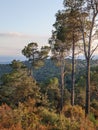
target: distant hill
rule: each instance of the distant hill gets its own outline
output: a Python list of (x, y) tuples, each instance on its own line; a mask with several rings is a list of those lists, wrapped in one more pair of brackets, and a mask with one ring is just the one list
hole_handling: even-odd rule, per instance
[[(37, 81), (39, 81), (39, 82), (48, 80), (50, 78), (55, 77), (59, 77), (60, 75), (60, 71), (56, 65), (55, 67), (55, 64), (49, 59), (48, 58), (45, 62), (45, 65), (39, 69), (38, 70), (34, 70), (34, 76)], [(0, 64), (0, 76), (1, 76), (6, 73), (10, 73), (12, 69), (10, 65), (11, 64)], [(76, 59), (76, 72), (78, 72), (82, 69), (84, 69), (85, 64), (85, 60), (78, 59), (77, 61)], [(95, 66), (98, 65), (98, 60), (92, 60), (91, 62), (91, 66)], [(67, 62), (71, 63), (71, 59), (67, 59)], [(26, 61), (23, 63), (28, 66), (28, 62)]]
[(0, 64), (0, 76), (1, 76), (6, 73), (10, 73), (12, 69), (9, 64)]
[[(35, 70), (34, 71), (34, 76), (36, 80), (40, 82), (43, 81), (47, 80), (49, 78), (54, 77), (58, 77), (58, 67), (56, 67), (52, 61), (48, 59), (48, 60), (45, 61), (45, 65), (39, 69)], [(0, 64), (0, 76), (1, 76), (6, 73), (10, 73), (12, 69), (10, 65), (11, 64)], [(26, 61), (24, 61), (24, 63), (27, 67), (28, 66), (28, 62)]]
[(12, 62), (0, 62), (0, 64), (6, 65), (4, 64), (10, 64)]

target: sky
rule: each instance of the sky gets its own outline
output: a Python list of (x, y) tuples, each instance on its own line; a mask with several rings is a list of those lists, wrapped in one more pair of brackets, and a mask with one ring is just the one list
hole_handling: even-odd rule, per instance
[(25, 59), (23, 55), (22, 56), (21, 51), (28, 43), (33, 42), (37, 42), (39, 46), (40, 47), (46, 45), (48, 45), (48, 40), (51, 35), (51, 32), (53, 28), (53, 26), (52, 26), (55, 22), (55, 15), (59, 9), (60, 10), (63, 9), (63, 0), (0, 0), (0, 62), (6, 62), (11, 61), (14, 59), (19, 60), (23, 60)]

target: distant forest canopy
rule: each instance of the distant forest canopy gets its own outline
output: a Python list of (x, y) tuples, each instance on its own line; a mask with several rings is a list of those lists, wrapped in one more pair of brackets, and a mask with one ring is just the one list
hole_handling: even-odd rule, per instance
[[(33, 78), (30, 76), (28, 76), (27, 69), (28, 65), (28, 61), (22, 62), (14, 60), (11, 64), (4, 65), (0, 65), (1, 70), (0, 71), (1, 72), (3, 72), (0, 81), (1, 79), (0, 90), (0, 107), (1, 115), (0, 128), (8, 129), (13, 130), (11, 129), (27, 130), (30, 128), (33, 130), (37, 130), (37, 128), (41, 130), (54, 130), (54, 128), (57, 130), (61, 130), (62, 126), (62, 130), (66, 130), (70, 128), (72, 130), (78, 130), (82, 129), (87, 128), (87, 130), (97, 130), (98, 126), (98, 120), (97, 122), (98, 114), (98, 64), (98, 60), (92, 60), (91, 65), (91, 99), (91, 113), (88, 118), (85, 119), (85, 111), (84, 113), (85, 105), (85, 60), (77, 60), (76, 63), (76, 69), (75, 90), (75, 104), (73, 107), (70, 103), (71, 95), (71, 71), (68, 72), (65, 77), (64, 98), (64, 105), (62, 111), (62, 113), (60, 113), (60, 79), (60, 72), (59, 67), (57, 67), (51, 59), (47, 59), (44, 66), (36, 70), (35, 68)], [(66, 63), (71, 64), (71, 59), (67, 59)]]
[[(60, 70), (59, 69), (54, 63), (51, 59), (46, 59), (45, 64), (44, 66), (38, 69), (35, 69), (34, 71), (34, 75), (36, 76), (34, 76), (37, 81), (40, 82), (46, 81), (50, 78), (55, 77), (59, 77)], [(12, 66), (11, 68), (10, 64), (0, 64), (0, 78), (3, 74), (10, 73), (12, 70)], [(81, 73), (82, 73), (81, 70), (84, 70), (85, 66), (85, 60), (79, 59), (77, 59), (76, 62), (76, 73), (80, 72)], [(98, 61), (97, 59), (95, 60), (91, 60), (91, 66), (94, 67), (92, 66), (96, 66), (98, 65)], [(66, 59), (66, 60), (71, 66), (71, 59)], [(23, 61), (23, 62), (28, 68), (28, 61)]]

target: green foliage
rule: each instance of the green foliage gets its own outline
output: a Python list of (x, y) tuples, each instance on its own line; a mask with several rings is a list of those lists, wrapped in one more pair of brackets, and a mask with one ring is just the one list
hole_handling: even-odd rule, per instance
[(36, 61), (33, 65), (34, 65), (34, 69), (40, 69), (38, 68), (44, 66), (44, 62), (41, 60)]
[(58, 86), (59, 83), (57, 78), (55, 77), (51, 79), (50, 80), (50, 84), (53, 84), (54, 86)]
[(53, 61), (50, 60), (52, 59), (47, 59), (46, 61), (45, 59), (44, 66), (43, 65), (40, 69), (34, 70), (34, 76), (39, 83), (43, 82), (44, 83), (48, 81), (52, 78), (56, 77), (59, 78), (60, 72), (59, 68), (56, 66), (55, 66)]
[(25, 68), (25, 66), (22, 62), (14, 60), (13, 60), (11, 64), (9, 65), (13, 68), (11, 69), (16, 69), (17, 70), (18, 69)]
[(83, 107), (84, 109), (85, 105), (85, 88), (83, 86), (83, 88), (79, 86), (78, 85), (75, 91), (75, 103)]
[(42, 117), (42, 123), (47, 124), (49, 124), (51, 126), (51, 130), (66, 130), (64, 129), (69, 130), (75, 130), (79, 129), (79, 122), (74, 121), (76, 120), (72, 121), (72, 120), (67, 118), (62, 114), (57, 114), (48, 110), (43, 109), (41, 117)]
[[(90, 4), (90, 1), (76, 0), (77, 1), (69, 0), (64, 0), (64, 6), (67, 7), (65, 10), (59, 11), (56, 15), (56, 21), (54, 25), (55, 29), (52, 33), (51, 44), (52, 44), (51, 49), (53, 55), (52, 59), (57, 66), (54, 65), (50, 60), (46, 60), (51, 47), (45, 46), (38, 50), (38, 45), (34, 42), (30, 43), (22, 49), (22, 54), (28, 59), (29, 63), (28, 67), (30, 71), (34, 71), (34, 75), (40, 84), (37, 83), (35, 79), (30, 76), (28, 76), (27, 69), (23, 63), (19, 61), (13, 60), (10, 66), (13, 67), (9, 69), (11, 73), (6, 74), (1, 77), (0, 96), (0, 129), (3, 130), (97, 130), (98, 122), (98, 66), (92, 67), (91, 70), (91, 90), (90, 94), (91, 98), (91, 113), (89, 117), (85, 118), (85, 114), (83, 108), (85, 108), (85, 82), (87, 77), (84, 74), (83, 68), (79, 71), (81, 67), (79, 62), (76, 71), (77, 78), (76, 76), (75, 97), (75, 104), (79, 104), (75, 106), (69, 105), (70, 99), (70, 95), (71, 77), (70, 73), (71, 69), (70, 62), (72, 60), (65, 60), (66, 56), (68, 56), (68, 53), (71, 48), (71, 45), (73, 41), (77, 43), (81, 38), (80, 30), (82, 30), (84, 41), (91, 41), (87, 38), (91, 38), (92, 29), (90, 30), (91, 25), (91, 21), (88, 21), (88, 14), (91, 10), (96, 9), (97, 5), (93, 6), (92, 4), (97, 4), (92, 0)], [(85, 56), (87, 60), (93, 55), (89, 53), (90, 51), (90, 42), (88, 43), (84, 43), (85, 52)], [(80, 8), (84, 7), (81, 14), (82, 18), (81, 24), (85, 20), (83, 24), (85, 28), (80, 29), (80, 21), (81, 17), (76, 17), (81, 15), (79, 10)], [(62, 111), (57, 110), (61, 104), (61, 102), (63, 107)], [(82, 2), (86, 2), (85, 6), (82, 6)], [(35, 69), (39, 69), (37, 68), (41, 67), (41, 69), (35, 72)], [(88, 4), (86, 12), (84, 9)], [(45, 62), (47, 66), (43, 67)], [(98, 13), (98, 11), (94, 10), (94, 12)], [(62, 103), (60, 99), (64, 100)], [(94, 16), (91, 13), (90, 16)], [(65, 80), (66, 84), (63, 84)], [(93, 17), (94, 19), (97, 14)], [(84, 63), (86, 61), (81, 61)]]
[(84, 111), (83, 110), (80, 106), (76, 106), (66, 105), (68, 106), (64, 106), (62, 112), (63, 110), (63, 112), (66, 118), (67, 116), (69, 119), (69, 117), (78, 121), (82, 121), (81, 120), (85, 115)]
[(59, 116), (53, 112), (50, 111), (46, 109), (43, 109), (41, 113), (42, 121), (43, 123), (48, 124), (55, 126), (57, 123), (59, 119)]
[(91, 105), (94, 109), (98, 110), (98, 101), (95, 99), (94, 98), (91, 104)]
[(43, 66), (44, 65), (44, 61), (48, 56), (49, 50), (50, 52), (50, 47), (46, 46), (42, 47), (40, 51), (38, 48), (38, 44), (33, 42), (31, 44), (30, 42), (27, 46), (26, 45), (22, 51), (22, 53), (25, 57), (26, 55), (27, 60), (28, 58), (29, 64), (29, 69), (30, 73), (29, 71), (30, 74), (28, 75), (33, 76), (34, 67), (36, 69), (37, 69)]
[[(29, 43), (27, 47), (26, 45), (22, 51), (22, 54), (28, 58), (29, 58), (29, 61), (31, 57), (32, 59), (36, 51), (37, 54), (37, 52), (38, 47), (37, 43), (31, 42), (33, 43)], [(34, 58), (35, 58), (35, 57), (34, 56)]]
[(84, 76), (80, 76), (78, 82), (77, 86), (84, 88), (85, 86), (85, 81), (86, 83), (85, 78)]
[[(0, 93), (1, 97), (0, 102), (2, 102), (0, 103), (5, 102), (10, 105), (14, 107), (15, 106), (17, 106), (19, 102), (22, 102), (26, 100), (30, 97), (38, 99), (40, 99), (40, 95), (39, 88), (37, 85), (36, 81), (31, 77), (28, 77), (28, 76), (27, 72), (25, 68), (22, 68), (17, 70), (17, 68), (13, 70), (10, 74), (4, 74), (6, 75), (2, 76), (1, 81), (2, 79), (2, 84)], [(36, 94), (35, 92), (36, 90)], [(11, 100), (12, 99), (14, 100)]]
[(8, 73), (10, 73), (12, 70), (11, 66), (8, 64), (0, 64), (0, 78), (3, 74)]
[(57, 78), (55, 77), (49, 80), (49, 84), (47, 86), (47, 91), (46, 91), (48, 96), (49, 102), (50, 100), (51, 107), (57, 109), (59, 106), (60, 99), (60, 95), (59, 82)]
[(94, 123), (95, 127), (98, 123), (98, 120), (96, 120), (94, 114), (92, 113), (90, 113), (89, 116), (90, 121)]

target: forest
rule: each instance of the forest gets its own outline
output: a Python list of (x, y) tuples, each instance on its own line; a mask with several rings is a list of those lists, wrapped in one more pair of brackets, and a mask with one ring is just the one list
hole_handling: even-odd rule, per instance
[[(56, 19), (53, 25), (54, 29), (48, 41), (49, 45), (47, 46), (43, 46), (39, 49), (38, 43), (34, 42), (28, 43), (20, 52), (26, 57), (27, 61), (14, 60), (9, 64), (0, 64), (0, 130), (98, 130), (98, 60), (94, 58), (94, 54), (97, 49), (98, 44), (94, 44), (98, 37), (97, 23), (98, 11), (98, 0), (64, 0), (63, 2), (64, 10), (60, 10), (55, 14)], [(84, 55), (83, 59), (77, 57), (82, 55)]]

